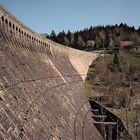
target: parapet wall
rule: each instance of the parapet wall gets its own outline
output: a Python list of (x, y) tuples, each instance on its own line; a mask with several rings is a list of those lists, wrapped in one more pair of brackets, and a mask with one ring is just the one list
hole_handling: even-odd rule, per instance
[(37, 50), (40, 51), (49, 53), (50, 49), (50, 44), (52, 44), (52, 41), (49, 40), (38, 34), (34, 32), (28, 27), (23, 24), (18, 20), (2, 6), (0, 6), (0, 20), (1, 28), (4, 30), (2, 31), (6, 33), (10, 36), (13, 36), (22, 43), (24, 43), (28, 46), (34, 45), (34, 47), (37, 47)]
[[(93, 124), (93, 120), (90, 113), (86, 114), (91, 110), (88, 100), (85, 96), (84, 89), (83, 80), (87, 71), (88, 67), (95, 55), (90, 53), (86, 53), (63, 46), (47, 39), (34, 32), (19, 21), (0, 5), (0, 140), (84, 140), (85, 137), (88, 140), (100, 140), (102, 137)], [(80, 74), (84, 74), (84, 77), (80, 78)]]

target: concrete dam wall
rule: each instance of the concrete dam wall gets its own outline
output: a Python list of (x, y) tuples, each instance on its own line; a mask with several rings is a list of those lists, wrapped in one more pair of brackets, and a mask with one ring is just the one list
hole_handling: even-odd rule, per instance
[(82, 140), (84, 137), (87, 140), (99, 140), (103, 138), (93, 124), (91, 113), (87, 113), (91, 108), (87, 99), (85, 96), (83, 82), (87, 72), (89, 65), (97, 56), (96, 54), (75, 50), (65, 46), (63, 46), (45, 38), (34, 32), (29, 28), (23, 24), (4, 8), (0, 5), (0, 140), (71, 140)]

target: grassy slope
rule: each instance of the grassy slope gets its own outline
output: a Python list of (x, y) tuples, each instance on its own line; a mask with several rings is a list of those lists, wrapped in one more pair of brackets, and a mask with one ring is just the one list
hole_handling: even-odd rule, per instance
[(101, 96), (100, 95), (102, 94), (98, 92), (94, 89), (92, 80), (93, 80), (94, 73), (95, 69), (95, 64), (97, 66), (96, 64), (98, 63), (99, 70), (100, 68), (101, 71), (97, 71), (99, 72), (98, 73), (102, 72), (102, 70), (102, 68), (103, 70), (106, 64), (106, 62), (111, 62), (112, 58), (113, 59), (112, 55), (106, 55), (103, 57), (101, 57), (96, 60), (93, 61), (89, 68), (86, 79), (85, 84), (86, 93), (87, 97)]
[(124, 123), (125, 127), (128, 129), (132, 126), (135, 121), (136, 116), (136, 112), (134, 111), (128, 111), (124, 109), (115, 109), (109, 108), (109, 110), (113, 112), (115, 114), (120, 118), (121, 118)]
[[(105, 57), (103, 57), (96, 61), (93, 61), (90, 67), (89, 68), (88, 74), (87, 78), (85, 82), (85, 87), (87, 96), (90, 97), (101, 96), (102, 94), (102, 93), (95, 91), (97, 90), (93, 87), (96, 85), (93, 85), (93, 80), (92, 82), (94, 75), (95, 73), (96, 75), (95, 69), (96, 71), (96, 68), (100, 67), (99, 72), (99, 73), (97, 73), (98, 75), (101, 72), (101, 74), (104, 74), (100, 71), (104, 70), (107, 63), (110, 63), (112, 61), (113, 57), (112, 55), (105, 55)], [(118, 109), (110, 108), (110, 110), (122, 119), (126, 127), (126, 128), (133, 129), (134, 129), (133, 126), (136, 116), (136, 112), (134, 111), (126, 111), (126, 110), (122, 108)], [(123, 54), (123, 56), (125, 56), (126, 61), (127, 59), (127, 64), (130, 65), (139, 65), (140, 67), (140, 54), (125, 54), (127, 53)], [(131, 132), (132, 134), (132, 130), (130, 130)], [(98, 66), (95, 65), (99, 64), (98, 65)]]
[[(99, 94), (97, 91), (95, 91), (92, 83), (92, 79), (94, 74), (95, 68), (95, 66), (98, 62), (98, 68), (99, 66), (101, 71), (102, 71), (102, 67), (105, 67), (106, 64), (111, 62), (113, 58), (113, 55), (105, 55), (104, 57), (97, 59), (99, 60), (94, 60), (89, 68), (87, 76), (85, 83), (86, 95), (89, 97), (95, 96)], [(124, 56), (126, 59), (128, 64), (131, 65), (139, 65), (140, 67), (140, 54), (134, 55), (136, 54), (124, 54)]]

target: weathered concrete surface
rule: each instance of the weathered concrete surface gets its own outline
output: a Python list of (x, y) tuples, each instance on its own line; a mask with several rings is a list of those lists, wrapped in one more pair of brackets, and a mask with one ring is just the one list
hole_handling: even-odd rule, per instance
[(97, 58), (98, 56), (99, 58), (99, 53), (93, 53), (82, 51), (76, 49), (72, 49), (72, 48), (61, 45), (57, 43), (54, 43), (54, 44), (50, 46), (50, 48), (53, 56), (53, 54), (61, 54), (63, 53), (63, 54), (65, 53), (68, 57), (71, 63), (80, 75), (82, 78), (84, 80), (86, 76), (89, 66), (93, 60)]
[[(93, 58), (94, 55), (78, 51), (67, 48), (66, 49), (62, 46), (42, 37), (21, 23), (7, 11), (2, 7), (0, 7), (0, 140), (21, 140), (19, 139), (28, 140), (61, 140), (82, 140), (84, 137), (87, 140), (98, 140), (102, 139), (100, 134), (94, 126), (90, 113), (86, 114), (90, 111), (90, 106), (84, 94), (84, 90), (83, 81), (79, 73), (85, 74), (89, 64)], [(87, 65), (81, 70), (86, 63)]]

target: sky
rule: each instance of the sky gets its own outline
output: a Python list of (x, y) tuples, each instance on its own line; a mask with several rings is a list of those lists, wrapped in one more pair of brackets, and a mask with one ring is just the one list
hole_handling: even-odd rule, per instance
[(90, 26), (107, 25), (113, 25), (123, 23), (125, 23), (136, 28), (140, 27), (140, 0), (0, 0), (0, 3), (4, 6), (15, 16), (21, 21), (29, 27), (35, 31), (39, 33), (45, 33), (50, 34), (53, 29), (56, 33), (58, 33), (63, 30), (66, 32), (69, 30), (73, 32), (79, 30), (90, 27)]

